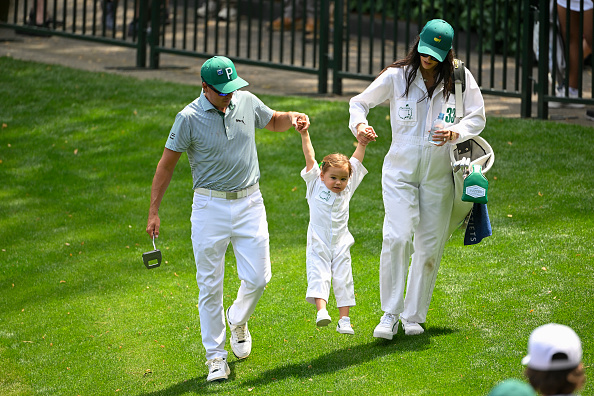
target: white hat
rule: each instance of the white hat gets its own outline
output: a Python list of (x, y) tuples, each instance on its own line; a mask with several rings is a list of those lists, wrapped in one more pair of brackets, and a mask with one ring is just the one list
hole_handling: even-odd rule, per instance
[(549, 323), (535, 329), (530, 336), (528, 344), (528, 355), (523, 358), (522, 363), (535, 370), (544, 371), (552, 371), (568, 369), (577, 367), (580, 363), (582, 358), (582, 348), (580, 339), (573, 329), (567, 326), (553, 323)]

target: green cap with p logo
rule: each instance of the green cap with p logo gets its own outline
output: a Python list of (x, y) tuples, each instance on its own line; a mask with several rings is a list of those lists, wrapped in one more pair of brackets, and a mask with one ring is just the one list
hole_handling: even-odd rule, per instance
[(218, 91), (222, 93), (231, 93), (250, 84), (238, 76), (234, 64), (229, 58), (222, 56), (214, 56), (206, 61), (201, 68), (201, 74), (202, 80), (213, 87)]

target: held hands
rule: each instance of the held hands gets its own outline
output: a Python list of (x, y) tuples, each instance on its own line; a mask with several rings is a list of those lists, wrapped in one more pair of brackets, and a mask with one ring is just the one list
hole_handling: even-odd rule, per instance
[(302, 113), (291, 113), (291, 122), (295, 129), (297, 131), (301, 133), (305, 131), (306, 133), (310, 125), (309, 117), (306, 114)]
[(434, 144), (437, 146), (443, 146), (446, 142), (455, 140), (458, 136), (459, 135), (455, 132), (447, 130), (438, 130), (440, 131), (436, 131), (433, 135), (433, 139), (432, 140), (437, 143)]
[(357, 135), (356, 137), (359, 143), (365, 146), (370, 142), (376, 140), (377, 136), (376, 132), (374, 130), (371, 126), (361, 123), (357, 125)]

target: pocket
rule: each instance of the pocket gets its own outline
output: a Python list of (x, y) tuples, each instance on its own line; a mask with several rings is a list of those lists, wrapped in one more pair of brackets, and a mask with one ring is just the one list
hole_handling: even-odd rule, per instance
[(249, 195), (248, 199), (250, 200), (250, 207), (261, 206), (265, 205), (264, 204), (262, 195), (260, 191), (257, 191), (250, 195)]
[(397, 123), (402, 125), (413, 126), (417, 125), (418, 119), (418, 110), (417, 106), (418, 104), (416, 100), (398, 99), (395, 105), (395, 118)]
[(192, 206), (192, 210), (194, 211), (204, 209), (208, 204), (210, 198), (207, 196), (195, 193), (194, 196)]

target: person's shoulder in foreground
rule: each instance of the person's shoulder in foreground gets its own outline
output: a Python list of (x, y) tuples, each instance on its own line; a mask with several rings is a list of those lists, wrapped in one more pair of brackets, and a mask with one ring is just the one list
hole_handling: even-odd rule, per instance
[(536, 396), (536, 393), (532, 387), (528, 384), (517, 379), (508, 379), (501, 382), (491, 389), (488, 396)]

